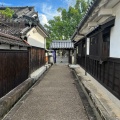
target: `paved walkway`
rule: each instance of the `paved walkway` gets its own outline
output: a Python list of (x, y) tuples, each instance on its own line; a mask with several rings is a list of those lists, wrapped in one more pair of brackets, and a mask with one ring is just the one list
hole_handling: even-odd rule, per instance
[(69, 66), (61, 65), (53, 65), (48, 72), (44, 77), (40, 83), (35, 86), (29, 94), (27, 98), (22, 101), (20, 106), (13, 109), (10, 115), (3, 119), (5, 120), (88, 120), (87, 116), (77, 90), (75, 85), (74, 84), (74, 80), (71, 73), (69, 68), (67, 67)]
[(59, 64), (68, 64), (68, 57), (66, 56), (67, 57), (56, 56), (56, 63)]

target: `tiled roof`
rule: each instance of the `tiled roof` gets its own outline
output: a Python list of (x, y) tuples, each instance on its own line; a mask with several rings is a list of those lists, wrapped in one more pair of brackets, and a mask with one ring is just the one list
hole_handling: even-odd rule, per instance
[(30, 47), (30, 45), (26, 43), (26, 42), (19, 38), (6, 34), (0, 32), (0, 43), (6, 44), (13, 45), (21, 46)]
[(50, 45), (50, 49), (73, 49), (74, 47), (73, 42), (70, 41), (72, 40), (53, 40), (51, 44)]
[[(48, 34), (46, 30), (44, 28), (40, 23), (38, 15), (39, 14), (35, 11), (33, 6), (26, 6), (24, 7), (8, 7), (13, 10), (14, 10), (14, 14), (12, 19), (13, 19), (14, 22), (22, 22), (23, 23), (24, 21), (25, 26), (24, 24), (24, 28), (20, 29), (19, 28), (19, 26), (17, 26), (18, 29), (14, 28), (16, 29), (13, 28), (12, 32), (11, 31), (11, 27), (10, 29), (8, 28), (7, 27), (8, 30), (6, 31), (10, 32), (7, 34), (11, 34), (11, 33), (13, 34), (11, 35), (19, 36), (21, 31), (23, 31), (21, 30), (27, 27), (30, 27), (29, 22), (29, 21), (32, 22), (32, 27), (37, 26), (39, 26), (42, 31), (48, 36)], [(2, 10), (6, 9), (6, 7), (0, 7), (0, 10)], [(11, 26), (14, 27), (15, 27), (16, 26)]]
[[(13, 19), (17, 19), (23, 17), (23, 15), (25, 15), (29, 14), (30, 17), (31, 13), (36, 13), (33, 6), (27, 6), (23, 7), (8, 7), (14, 11), (14, 14), (18, 15), (17, 16), (17, 17)], [(0, 10), (5, 10), (7, 8), (5, 7), (0, 7)], [(32, 16), (31, 15), (31, 17), (32, 17)]]

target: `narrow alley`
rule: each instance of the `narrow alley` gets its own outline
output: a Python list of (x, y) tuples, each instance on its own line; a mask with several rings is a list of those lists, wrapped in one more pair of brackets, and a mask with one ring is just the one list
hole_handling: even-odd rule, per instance
[(38, 84), (33, 87), (29, 91), (26, 95), (26, 97), (18, 102), (14, 107), (3, 119), (4, 120), (88, 120), (88, 118), (81, 99), (75, 85), (73, 76), (72, 75), (70, 70), (67, 65), (57, 64), (51, 67), (46, 74)]

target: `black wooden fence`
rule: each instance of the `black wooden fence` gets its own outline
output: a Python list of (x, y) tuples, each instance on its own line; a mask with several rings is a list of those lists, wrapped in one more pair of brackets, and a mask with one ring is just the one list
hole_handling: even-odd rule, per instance
[(4, 96), (4, 95), (17, 86), (21, 83), (28, 78), (29, 68), (29, 56), (28, 58), (29, 52), (27, 51), (0, 51), (0, 97)]
[(91, 59), (91, 57), (90, 59), (88, 55), (86, 58), (86, 66), (85, 63), (85, 57), (78, 57), (78, 64), (79, 64), (85, 69), (86, 69), (87, 72), (91, 74), (89, 75), (91, 75), (104, 86), (117, 97), (120, 99), (120, 59), (114, 58), (108, 58), (108, 60), (103, 62), (104, 63), (100, 64), (99, 61)]
[(33, 47), (31, 47), (29, 51), (30, 53), (30, 73), (34, 72), (35, 70), (39, 68), (45, 64), (45, 50), (41, 48)]
[(30, 50), (28, 51), (0, 51), (0, 97), (4, 96), (7, 93), (11, 90), (13, 89), (28, 78), (29, 74), (30, 74), (45, 64), (45, 50), (41, 48), (32, 47), (28, 49)]

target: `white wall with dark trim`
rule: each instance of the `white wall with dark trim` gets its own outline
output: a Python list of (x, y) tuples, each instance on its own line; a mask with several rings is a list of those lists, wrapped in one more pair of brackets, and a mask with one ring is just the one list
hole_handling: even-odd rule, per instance
[(118, 4), (113, 8), (114, 14), (116, 14), (115, 23), (114, 27), (111, 28), (110, 39), (110, 57), (120, 58), (120, 3)]
[(28, 37), (27, 42), (32, 46), (43, 48), (45, 47), (46, 40), (42, 34), (42, 33), (39, 32), (35, 29), (37, 28), (34, 28), (30, 30), (27, 34), (27, 39)]
[(11, 46), (7, 44), (0, 44), (0, 49), (3, 50), (27, 50), (27, 47), (23, 47), (15, 46)]

